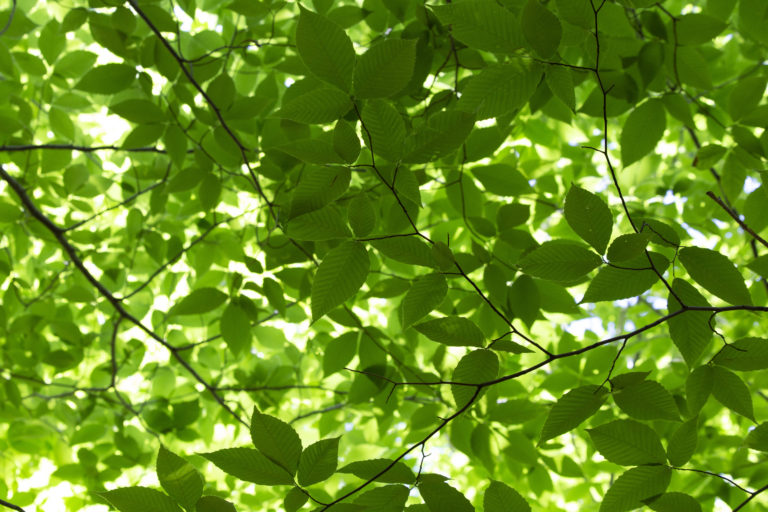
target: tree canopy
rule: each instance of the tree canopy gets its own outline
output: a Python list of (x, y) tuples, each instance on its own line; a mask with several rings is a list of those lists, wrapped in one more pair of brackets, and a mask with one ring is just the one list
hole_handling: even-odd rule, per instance
[(12, 0), (0, 17), (0, 509), (141, 512), (308, 511), (521, 512), (533, 510), (670, 511), (768, 510), (768, 266), (767, 103), (768, 5), (764, 0), (433, 0), (225, 0)]

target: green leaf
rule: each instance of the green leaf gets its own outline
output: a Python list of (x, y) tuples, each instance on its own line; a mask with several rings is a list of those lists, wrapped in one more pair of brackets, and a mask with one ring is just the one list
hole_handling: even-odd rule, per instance
[[(452, 376), (452, 382), (471, 384), (478, 384), (490, 381), (497, 377), (499, 369), (499, 360), (497, 355), (493, 351), (482, 349), (473, 351), (462, 357), (455, 369)], [(466, 406), (478, 392), (476, 386), (468, 386), (455, 384), (451, 386), (451, 391), (457, 408), (462, 408)]]
[(441, 304), (447, 293), (448, 288), (445, 278), (442, 274), (433, 273), (418, 277), (409, 290), (401, 303), (400, 308), (402, 316), (402, 327), (405, 329), (428, 314)]
[(302, 173), (301, 180), (293, 193), (290, 208), (290, 216), (294, 217), (321, 208), (341, 196), (348, 189), (351, 177), (349, 169), (341, 166), (311, 166)]
[(233, 504), (217, 496), (203, 496), (196, 504), (195, 512), (237, 512)]
[(291, 238), (298, 240), (303, 240), (320, 241), (349, 238), (351, 233), (342, 215), (334, 205), (329, 205), (322, 208), (291, 218), (286, 225), (286, 234)]
[(148, 100), (136, 99), (132, 99), (122, 101), (109, 107), (112, 112), (129, 121), (140, 124), (151, 123), (161, 123), (167, 120), (166, 114), (156, 105)]
[(222, 314), (220, 321), (220, 330), (223, 338), (226, 343), (228, 348), (236, 355), (250, 348), (252, 340), (250, 321), (245, 311), (237, 305), (231, 303), (227, 306)]
[(672, 492), (663, 494), (656, 499), (648, 503), (649, 508), (657, 512), (701, 512), (702, 508), (698, 501), (689, 495), (678, 492)]
[(161, 445), (158, 455), (156, 471), (161, 485), (165, 491), (188, 511), (195, 511), (195, 505), (202, 495), (204, 483), (203, 478), (195, 468), (188, 462), (177, 455), (171, 452)]
[(768, 340), (761, 338), (749, 337), (737, 340), (724, 346), (721, 351), (716, 354), (713, 360), (716, 364), (733, 370), (742, 371), (750, 371), (768, 369)]
[(310, 445), (302, 452), (298, 468), (298, 483), (303, 486), (308, 486), (326, 480), (336, 471), (338, 458), (338, 450), (339, 438), (323, 439), (311, 445)]
[(364, 128), (364, 142), (375, 154), (393, 162), (398, 161), (403, 154), (406, 132), (402, 115), (388, 102), (377, 98), (366, 103), (362, 111), (362, 120)]
[(652, 99), (645, 102), (635, 108), (626, 120), (623, 126), (620, 139), (622, 164), (626, 167), (652, 152), (662, 137), (666, 128), (666, 117), (663, 104), (660, 100)]
[[(352, 474), (361, 479), (366, 480), (371, 480), (375, 478), (375, 482), (388, 483), (394, 483), (413, 484), (416, 478), (412, 470), (401, 461), (394, 462), (390, 459), (370, 459), (351, 463), (339, 469), (336, 472)], [(391, 465), (393, 465), (382, 474), (378, 475)]]
[(256, 448), (270, 459), (284, 468), (292, 475), (296, 472), (302, 450), (302, 443), (296, 431), (288, 424), (275, 417), (261, 413), (254, 407), (250, 429), (251, 439)]
[(691, 372), (686, 381), (686, 392), (688, 407), (691, 414), (697, 414), (705, 404), (712, 391), (713, 385), (713, 371), (711, 366), (708, 365), (697, 368)]
[(414, 325), (414, 329), (433, 341), (450, 346), (474, 346), (478, 347), (482, 346), (485, 338), (482, 332), (475, 323), (468, 319), (457, 316), (448, 316)]
[(283, 504), (286, 512), (295, 512), (299, 510), (307, 502), (309, 498), (301, 488), (297, 487), (293, 487), (288, 493), (285, 497)]
[(738, 120), (754, 111), (764, 96), (768, 82), (767, 78), (759, 76), (751, 76), (738, 81), (732, 90), (729, 98), (728, 109), (731, 116), (734, 120)]
[[(707, 348), (712, 340), (713, 332), (709, 322), (711, 313), (704, 311), (687, 311), (668, 320), (668, 327), (670, 336), (685, 360), (689, 367), (693, 367)], [(675, 279), (672, 283), (672, 290), (687, 306), (708, 307), (709, 303), (704, 298), (692, 285), (681, 279)], [(668, 299), (669, 312), (671, 313), (681, 310), (681, 305), (670, 292)]]
[(108, 94), (113, 94), (126, 89), (131, 86), (137, 73), (135, 68), (126, 64), (118, 64), (112, 63), (95, 67), (89, 70), (80, 80), (75, 86), (75, 88), (89, 93)]
[[(565, 200), (564, 213), (566, 220), (570, 226), (581, 238), (592, 246), (599, 254), (604, 254), (611, 236), (613, 225), (613, 215), (605, 202), (598, 196), (577, 186), (571, 186)], [(532, 3), (539, 0), (531, 0)]]
[(541, 304), (540, 296), (537, 283), (534, 279), (527, 275), (521, 275), (517, 277), (508, 291), (508, 300), (509, 306), (515, 316), (520, 319), (530, 328), (538, 317)]
[(390, 97), (403, 90), (410, 80), (413, 74), (416, 55), (416, 41), (412, 39), (387, 39), (372, 47), (361, 56), (354, 71), (354, 97), (362, 99)]
[(532, 191), (531, 187), (523, 174), (512, 166), (507, 164), (493, 164), (491, 165), (481, 166), (472, 168), (472, 173), (482, 184), (487, 191), (500, 196), (517, 196)]
[(226, 294), (217, 289), (208, 287), (205, 287), (194, 290), (188, 295), (170, 309), (168, 313), (169, 316), (192, 315), (197, 315), (206, 313), (212, 311), (220, 306), (227, 298)]
[(284, 105), (276, 114), (283, 118), (302, 123), (315, 124), (329, 123), (337, 120), (349, 111), (352, 105), (349, 96), (338, 89), (329, 87), (319, 87), (293, 99)]
[(547, 68), (545, 79), (548, 86), (552, 93), (557, 97), (574, 112), (576, 108), (573, 75), (569, 68), (562, 66), (552, 65)]
[(687, 247), (680, 250), (679, 259), (693, 280), (714, 295), (734, 305), (752, 305), (751, 297), (747, 289), (743, 278), (732, 262), (721, 253), (708, 249), (696, 247)]
[(351, 41), (342, 28), (325, 17), (308, 10), (300, 5), (300, 14), (296, 32), (296, 47), (302, 60), (309, 70), (319, 78), (347, 92), (351, 89), (353, 71), (355, 67), (355, 52)]
[(755, 422), (752, 399), (749, 389), (742, 379), (736, 374), (720, 366), (712, 366), (712, 394), (719, 403), (735, 412)]
[(621, 235), (615, 238), (608, 249), (607, 256), (609, 261), (613, 263), (630, 260), (642, 255), (651, 237), (649, 233), (636, 233)]
[(622, 512), (632, 510), (642, 506), (642, 500), (655, 496), (664, 492), (669, 485), (672, 470), (665, 466), (641, 466), (628, 470), (618, 477), (605, 494), (600, 506), (600, 512)]
[(214, 452), (200, 454), (226, 473), (241, 480), (262, 485), (293, 485), (293, 478), (285, 469), (273, 462), (260, 452), (251, 448), (242, 447), (225, 449)]
[(521, 24), (522, 32), (529, 44), (540, 57), (548, 58), (555, 54), (559, 46), (562, 35), (562, 28), (560, 22), (557, 17), (537, 0), (529, 0), (523, 8), (521, 18)]
[(363, 244), (353, 241), (348, 241), (341, 244), (328, 252), (323, 259), (317, 271), (312, 285), (311, 296), (312, 321), (315, 321), (352, 296), (358, 291), (367, 278), (370, 263), (368, 254)]
[(360, 153), (360, 141), (354, 128), (348, 123), (340, 119), (336, 125), (333, 132), (333, 149), (346, 163), (351, 164), (356, 161)]
[(752, 449), (764, 452), (768, 452), (768, 423), (764, 422), (759, 425), (752, 430), (751, 430), (746, 439), (747, 446)]
[(671, 464), (675, 466), (682, 466), (688, 462), (695, 451), (697, 443), (698, 417), (694, 417), (679, 426), (672, 435), (669, 441), (667, 451), (667, 455)]
[(451, 3), (447, 5), (433, 5), (429, 6), (442, 24), (446, 26), (450, 26), (453, 37), (472, 48), (495, 53), (511, 53), (523, 46), (523, 39), (518, 27), (517, 17), (509, 10), (492, 0), (465, 0)]
[(400, 485), (386, 485), (365, 492), (357, 497), (353, 502), (366, 508), (363, 509), (378, 512), (398, 512), (404, 510), (405, 504), (409, 495), (409, 490), (406, 486)]
[(127, 487), (99, 493), (99, 495), (105, 499), (120, 512), (181, 512), (181, 510), (173, 499), (162, 493), (156, 490), (144, 487)]
[(700, 45), (711, 41), (723, 31), (727, 27), (726, 23), (706, 14), (700, 13), (691, 13), (678, 17), (676, 24), (676, 28), (677, 44), (684, 45)]
[(587, 385), (570, 390), (559, 399), (551, 408), (542, 429), (539, 445), (558, 436), (574, 429), (598, 411), (606, 398), (607, 393), (602, 387)]
[(543, 279), (566, 282), (575, 280), (585, 275), (602, 263), (601, 258), (593, 252), (576, 243), (565, 240), (553, 240), (544, 243), (539, 247), (535, 249), (522, 258), (519, 263), (522, 272)]
[(664, 463), (666, 458), (664, 449), (658, 436), (654, 430), (643, 424), (633, 420), (618, 420), (587, 430), (599, 453), (608, 460), (619, 465), (637, 465), (657, 463)]
[(323, 356), (323, 366), (324, 376), (330, 375), (345, 368), (354, 357), (357, 352), (359, 333), (354, 332), (347, 332), (331, 340), (326, 347)]
[(306, 163), (322, 165), (329, 164), (340, 164), (345, 162), (341, 156), (335, 151), (332, 140), (324, 139), (300, 139), (274, 148)]
[(423, 475), (418, 487), (419, 493), (429, 509), (430, 512), (474, 512), (474, 508), (464, 495), (453, 487), (443, 481), (435, 475)]
[(633, 385), (629, 386), (613, 394), (616, 403), (625, 413), (634, 418), (641, 420), (651, 420), (656, 419), (679, 420), (679, 412), (674, 400), (669, 392), (658, 382), (646, 380)]
[(527, 102), (536, 89), (542, 73), (541, 67), (536, 64), (525, 65), (518, 60), (511, 63), (492, 65), (472, 77), (463, 91), (458, 106), (462, 110), (474, 113), (478, 120), (501, 116), (521, 107)]
[(416, 236), (400, 236), (375, 240), (369, 242), (375, 249), (385, 256), (392, 259), (403, 263), (428, 267), (433, 268), (436, 263), (429, 246)]
[(454, 110), (446, 110), (432, 116), (427, 123), (414, 130), (412, 136), (406, 139), (406, 152), (402, 160), (409, 163), (425, 163), (447, 155), (461, 147), (474, 127), (475, 116), (471, 113)]
[(524, 498), (515, 490), (504, 483), (499, 481), (493, 480), (489, 486), (485, 491), (483, 498), (483, 507), (485, 512), (531, 512), (531, 507)]
[[(601, 268), (596, 276), (591, 281), (581, 302), (585, 303), (618, 300), (638, 296), (645, 292), (659, 280), (657, 273), (652, 268), (647, 255), (641, 255), (632, 260), (621, 262), (620, 267), (606, 266)], [(659, 273), (663, 273), (669, 265), (669, 261), (662, 255), (658, 253), (650, 252), (649, 255), (654, 267)]]

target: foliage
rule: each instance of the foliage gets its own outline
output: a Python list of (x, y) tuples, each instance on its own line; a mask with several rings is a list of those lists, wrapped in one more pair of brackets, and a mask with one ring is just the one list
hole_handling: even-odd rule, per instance
[(768, 4), (761, 0), (461, 0), (425, 3), (407, 0), (307, 0), (302, 4), (273, 0), (78, 0), (66, 3), (14, 0), (0, 14), (0, 506), (11, 509), (217, 512), (239, 510), (429, 511), (626, 510), (766, 510), (768, 481), (768, 338), (768, 226), (766, 60)]

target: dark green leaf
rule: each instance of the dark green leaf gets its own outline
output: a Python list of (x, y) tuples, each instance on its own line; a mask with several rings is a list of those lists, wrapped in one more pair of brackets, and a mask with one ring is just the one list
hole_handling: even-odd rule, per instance
[(181, 510), (173, 499), (162, 493), (156, 490), (144, 487), (126, 487), (100, 493), (98, 494), (105, 499), (120, 512), (181, 512)]
[(598, 255), (576, 243), (565, 240), (554, 240), (545, 243), (522, 258), (519, 263), (522, 271), (535, 277), (556, 281), (573, 281), (585, 275), (600, 265), (602, 261)]
[(135, 78), (136, 74), (135, 68), (126, 64), (115, 64), (114, 63), (95, 67), (88, 71), (75, 86), (75, 88), (90, 93), (109, 94), (113, 94), (126, 89), (131, 86)]
[(701, 512), (702, 508), (698, 501), (689, 495), (678, 492), (672, 492), (663, 494), (653, 501), (647, 502), (649, 507), (656, 512)]
[[(453, 373), (452, 381), (457, 383), (476, 384), (487, 382), (496, 378), (499, 370), (499, 360), (497, 355), (489, 350), (482, 349), (473, 351), (461, 358)], [(457, 407), (460, 408), (465, 407), (474, 397), (479, 396), (478, 389), (474, 386), (470, 386), (454, 384), (450, 388)]]
[(483, 499), (484, 512), (530, 512), (531, 508), (525, 499), (515, 490), (502, 482), (493, 480), (485, 492)]
[(459, 108), (465, 111), (474, 113), (478, 120), (501, 116), (523, 106), (534, 92), (539, 82), (542, 72), (540, 67), (534, 64), (528, 65), (515, 61), (512, 63), (489, 66), (471, 79), (462, 94), (459, 104)]
[(739, 305), (751, 305), (752, 301), (743, 278), (732, 262), (721, 253), (708, 249), (696, 247), (687, 247), (680, 250), (679, 259), (692, 278), (700, 285), (714, 295), (732, 304)]
[(733, 370), (742, 371), (749, 371), (760, 370), (768, 368), (768, 339), (750, 337), (740, 339), (728, 344), (714, 357), (713, 361), (717, 364)]
[(339, 469), (338, 473), (350, 473), (363, 480), (370, 480), (375, 478), (375, 482), (412, 484), (416, 478), (413, 472), (404, 463), (399, 461), (395, 462), (389, 459), (368, 459), (370, 460), (359, 461), (351, 463)]
[[(713, 332), (709, 322), (711, 313), (704, 311), (687, 311), (670, 319), (668, 325), (670, 336), (685, 360), (689, 367), (693, 367), (711, 342)], [(672, 289), (677, 297), (687, 306), (708, 307), (709, 303), (704, 298), (695, 288), (686, 281), (679, 279), (675, 279), (672, 284)], [(680, 304), (671, 293), (668, 298), (669, 312), (672, 313), (681, 310)]]
[(689, 461), (696, 449), (697, 441), (698, 417), (694, 417), (680, 425), (674, 432), (669, 441), (667, 451), (667, 455), (671, 464), (675, 466), (682, 466)]
[(306, 66), (319, 78), (337, 87), (343, 91), (348, 92), (351, 87), (353, 71), (355, 67), (355, 54), (351, 40), (338, 25), (324, 17), (302, 7), (296, 31), (296, 44), (298, 52)]
[(742, 379), (736, 374), (720, 366), (712, 366), (712, 394), (718, 402), (735, 412), (755, 422), (753, 410), (752, 398), (749, 389)]
[(557, 17), (537, 0), (529, 0), (522, 9), (521, 23), (522, 31), (526, 39), (535, 52), (544, 58), (549, 58), (557, 51), (562, 34), (562, 30), (560, 22)]
[(349, 241), (341, 244), (326, 254), (317, 271), (312, 285), (311, 298), (312, 317), (313, 321), (318, 319), (349, 298), (359, 290), (367, 277), (370, 263), (366, 248), (359, 242)]
[(414, 328), (431, 340), (440, 343), (450, 346), (482, 346), (484, 341), (484, 336), (475, 323), (468, 319), (456, 316), (448, 316), (414, 325)]
[(293, 477), (284, 469), (270, 460), (260, 452), (254, 449), (242, 447), (225, 449), (214, 452), (200, 454), (226, 473), (242, 480), (262, 485), (292, 485)]
[(364, 99), (389, 97), (401, 91), (409, 82), (413, 73), (416, 55), (416, 41), (411, 39), (387, 39), (371, 48), (360, 57), (354, 72), (354, 97)]
[(442, 274), (433, 273), (422, 276), (416, 279), (401, 303), (400, 308), (402, 319), (402, 327), (405, 329), (428, 314), (443, 302), (447, 292), (447, 286), (445, 278)]
[(252, 339), (250, 321), (245, 311), (235, 304), (229, 304), (225, 309), (221, 316), (220, 325), (221, 334), (229, 349), (236, 355), (250, 348)]
[(664, 449), (656, 432), (649, 427), (634, 420), (617, 420), (588, 430), (590, 436), (598, 451), (609, 461), (622, 465), (638, 465), (656, 463), (664, 463), (666, 458)]
[[(591, 282), (581, 302), (585, 303), (618, 300), (637, 296), (643, 293), (659, 280), (658, 275), (652, 268), (648, 257), (644, 254), (628, 261), (621, 262), (620, 266), (606, 266), (602, 268)], [(670, 262), (660, 253), (648, 253), (656, 271), (663, 274)]]
[(487, 191), (500, 196), (517, 196), (531, 191), (531, 187), (523, 174), (512, 166), (507, 164), (495, 164), (472, 168), (472, 173), (482, 184)]
[(541, 444), (549, 440), (574, 429), (587, 419), (597, 412), (606, 399), (607, 393), (603, 388), (592, 385), (587, 385), (570, 390), (557, 401), (552, 407), (543, 426), (539, 443)]
[[(605, 253), (612, 232), (613, 222), (613, 215), (605, 202), (598, 196), (577, 186), (571, 186), (565, 201), (564, 214), (568, 223), (575, 232), (601, 254)], [(538, 3), (538, 0), (532, 0), (528, 3), (534, 2)]]
[(613, 263), (626, 261), (641, 256), (650, 240), (650, 233), (636, 233), (621, 235), (614, 239), (609, 248), (607, 254), (608, 260)]
[(338, 458), (338, 450), (339, 438), (323, 439), (311, 445), (310, 445), (302, 452), (300, 461), (298, 467), (298, 483), (303, 486), (312, 485), (327, 479), (336, 471)]
[(613, 395), (616, 403), (625, 413), (634, 418), (641, 420), (651, 420), (656, 419), (679, 420), (679, 412), (674, 400), (669, 392), (658, 382), (646, 380), (623, 389)]
[(302, 450), (302, 443), (297, 433), (291, 426), (277, 418), (261, 413), (254, 408), (250, 429), (251, 438), (255, 447), (270, 459), (284, 468), (292, 475), (296, 472)]
[(641, 506), (641, 501), (664, 492), (669, 484), (672, 470), (665, 466), (641, 466), (630, 469), (618, 477), (605, 494), (600, 506), (600, 512), (620, 512), (632, 510)]
[(227, 298), (226, 294), (217, 289), (213, 288), (205, 287), (193, 291), (169, 310), (169, 316), (188, 315), (197, 315), (209, 312), (219, 307)]
[(518, 28), (518, 19), (512, 12), (496, 2), (489, 0), (463, 0), (444, 5), (435, 5), (429, 6), (443, 25), (450, 26), (454, 37), (470, 47), (496, 53), (511, 53), (523, 46), (523, 40)]
[(620, 139), (622, 164), (626, 167), (650, 153), (654, 149), (664, 133), (666, 126), (666, 117), (662, 101), (653, 99), (645, 102), (634, 109), (625, 122), (622, 130)]
[(158, 455), (156, 468), (159, 481), (164, 490), (188, 511), (194, 511), (195, 505), (202, 495), (204, 482), (199, 472), (189, 463), (177, 455), (171, 452), (161, 445)]
[(474, 512), (474, 508), (464, 495), (457, 490), (434, 475), (424, 475), (418, 487), (421, 496), (429, 508), (429, 512)]
[(278, 116), (298, 122), (305, 123), (329, 123), (335, 121), (344, 115), (351, 107), (351, 102), (349, 96), (338, 89), (329, 87), (322, 87), (310, 91), (288, 102), (277, 112)]

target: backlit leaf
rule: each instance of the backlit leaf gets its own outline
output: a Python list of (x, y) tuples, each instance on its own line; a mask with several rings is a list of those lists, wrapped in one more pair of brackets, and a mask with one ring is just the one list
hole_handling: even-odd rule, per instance
[(625, 122), (620, 137), (622, 164), (626, 167), (652, 152), (666, 130), (666, 115), (663, 105), (660, 100), (648, 100), (633, 110)]
[(680, 250), (679, 259), (694, 281), (714, 295), (732, 304), (751, 305), (752, 301), (742, 276), (730, 260), (720, 253), (713, 250), (697, 247), (687, 247)]
[(564, 394), (551, 408), (543, 427), (540, 438), (540, 444), (574, 429), (587, 419), (597, 412), (605, 400), (607, 394), (605, 390), (597, 386), (588, 385), (573, 389)]
[(297, 477), (299, 485), (306, 486), (311, 485), (327, 479), (336, 471), (338, 459), (338, 452), (339, 438), (323, 439), (310, 445), (302, 452), (298, 467), (298, 472)]
[(339, 26), (323, 16), (301, 7), (301, 11), (296, 31), (296, 44), (298, 52), (306, 66), (319, 78), (337, 87), (346, 93), (350, 90), (356, 57), (351, 40)]
[(367, 277), (370, 264), (368, 254), (362, 243), (349, 241), (341, 244), (327, 253), (319, 266), (312, 285), (311, 298), (311, 304), (313, 321), (318, 319), (349, 298), (359, 290)]

